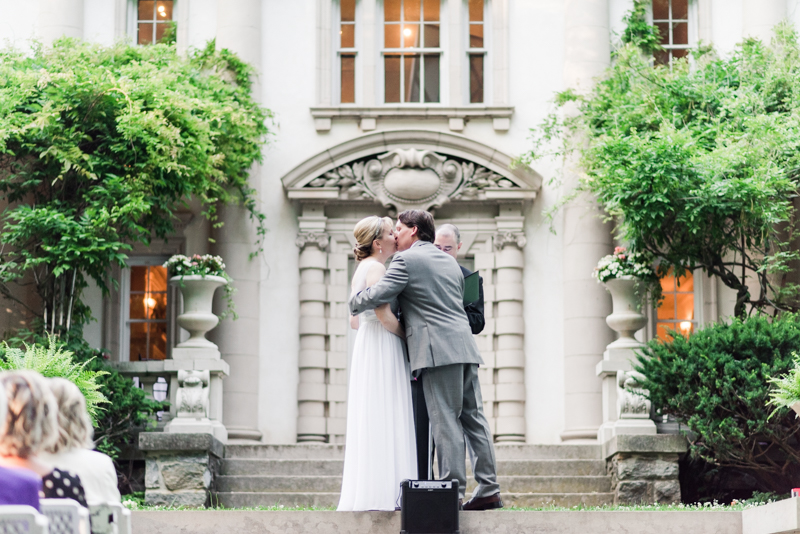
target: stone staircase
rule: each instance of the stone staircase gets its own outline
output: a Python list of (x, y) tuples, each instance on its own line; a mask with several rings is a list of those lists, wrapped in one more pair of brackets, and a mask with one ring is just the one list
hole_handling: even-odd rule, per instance
[[(343, 445), (260, 445), (228, 444), (217, 481), (217, 498), (219, 505), (230, 508), (282, 505), (286, 507), (306, 506), (335, 507), (338, 503), (344, 455)], [(607, 474), (599, 445), (517, 445), (497, 444), (496, 449), (499, 482), (506, 507), (534, 507), (549, 504), (568, 507), (579, 505), (595, 506), (612, 503), (611, 478)], [(472, 491), (476, 482), (472, 479), (468, 482), (467, 495)]]

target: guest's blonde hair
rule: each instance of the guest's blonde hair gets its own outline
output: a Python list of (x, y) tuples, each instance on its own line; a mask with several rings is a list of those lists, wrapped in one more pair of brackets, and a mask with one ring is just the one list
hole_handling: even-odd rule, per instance
[(34, 371), (23, 370), (0, 373), (0, 385), (4, 386), (8, 405), (7, 413), (0, 427), (0, 455), (27, 458), (48, 447), (58, 439), (57, 424), (57, 414), (58, 408), (55, 398), (50, 390), (46, 381), (40, 374)]
[(56, 453), (77, 448), (93, 448), (92, 434), (93, 430), (91, 422), (86, 406), (85, 398), (78, 387), (70, 381), (63, 378), (50, 378), (49, 382), (50, 388), (58, 404), (58, 440), (47, 448), (47, 452)]
[(356, 260), (360, 261), (368, 257), (372, 254), (372, 246), (374, 241), (381, 238), (384, 232), (384, 228), (387, 223), (390, 227), (394, 224), (391, 219), (387, 217), (371, 216), (360, 220), (354, 228), (353, 232), (357, 242), (354, 252)]

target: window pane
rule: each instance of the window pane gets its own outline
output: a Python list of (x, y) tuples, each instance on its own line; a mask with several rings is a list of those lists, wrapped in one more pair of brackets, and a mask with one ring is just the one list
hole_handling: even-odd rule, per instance
[(688, 0), (672, 0), (672, 20), (679, 19), (688, 20)]
[(148, 293), (150, 294), (145, 294), (144, 305), (147, 311), (147, 319), (166, 320), (167, 297), (166, 293)]
[(470, 68), (470, 103), (484, 103), (484, 76), (483, 55), (479, 54), (474, 54), (469, 56)]
[(689, 273), (688, 275), (678, 278), (677, 291), (682, 292), (694, 293), (694, 282), (692, 273)]
[(346, 21), (355, 22), (355, 0), (340, 0), (340, 21)]
[(420, 6), (420, 0), (404, 0), (403, 5), (403, 21), (418, 21), (421, 19)]
[(146, 278), (147, 274), (147, 267), (143, 266), (132, 266), (131, 269), (131, 284), (130, 291), (145, 291)]
[(160, 24), (156, 24), (156, 34), (155, 41), (156, 43), (160, 43), (163, 37), (164, 33), (167, 29), (169, 24), (165, 23), (158, 23)]
[(385, 78), (384, 82), (385, 94), (385, 103), (400, 103), (400, 87), (401, 83), (400, 70), (400, 56), (396, 55), (386, 55), (384, 58), (384, 64)]
[(673, 275), (673, 271), (674, 270), (670, 269), (668, 274), (660, 279), (661, 288), (663, 293), (672, 292), (676, 291), (676, 280)]
[(666, 293), (657, 311), (657, 315), (658, 319), (675, 319), (675, 297), (674, 293)]
[(129, 357), (130, 361), (146, 361), (148, 353), (147, 348), (147, 323), (132, 323), (130, 326), (130, 338)]
[(483, 0), (469, 0), (469, 22), (476, 22), (483, 21), (484, 4)]
[(144, 301), (145, 297), (145, 294), (142, 293), (138, 294), (131, 294), (129, 297), (129, 314), (131, 319), (146, 319), (145, 309), (145, 305)]
[(420, 45), (419, 24), (403, 24), (403, 48), (419, 47)]
[(387, 48), (400, 48), (401, 44), (401, 32), (402, 26), (399, 24), (386, 24), (384, 27), (384, 32), (385, 36), (384, 41), (384, 46)]
[(693, 334), (694, 324), (690, 321), (681, 321), (675, 329), (679, 331), (684, 337), (688, 337), (692, 332)]
[(669, 19), (669, 0), (653, 0), (652, 4), (653, 12), (653, 19), (656, 20)]
[(664, 23), (656, 23), (655, 25), (659, 32), (660, 40), (660, 44), (665, 45), (670, 45), (669, 36), (669, 23)]
[(438, 54), (429, 54), (424, 56), (425, 80), (425, 102), (431, 102), (438, 103), (440, 100), (440, 92), (439, 88), (440, 84), (440, 58)]
[(673, 337), (667, 334), (667, 330), (675, 330), (675, 325), (671, 323), (657, 323), (657, 337), (663, 341), (669, 341)]
[(140, 45), (151, 44), (153, 41), (153, 23), (138, 23), (138, 34), (137, 43)]
[(140, 0), (138, 3), (138, 20), (154, 20), (154, 0)]
[(341, 103), (355, 103), (355, 72), (355, 55), (342, 55), (341, 60)]
[(342, 24), (340, 27), (340, 31), (341, 41), (340, 46), (343, 48), (352, 48), (355, 46), (354, 39), (354, 32), (355, 26), (352, 24)]
[(166, 323), (150, 323), (149, 340), (149, 355), (150, 359), (161, 360), (166, 359), (167, 338), (166, 327)]
[(405, 55), (403, 59), (404, 61), (404, 80), (405, 84), (404, 88), (405, 102), (420, 102), (420, 55)]
[(149, 274), (149, 282), (150, 286), (149, 291), (167, 291), (167, 271), (165, 267), (161, 266), (153, 266), (148, 268)]
[(684, 49), (674, 49), (676, 50), (671, 50), (671, 54), (673, 58), (674, 59), (687, 57), (689, 52), (688, 50)]
[(688, 45), (688, 23), (673, 23), (673, 45)]
[(400, 21), (400, 12), (401, 0), (384, 0), (384, 11), (385, 21)]
[(677, 310), (677, 314), (676, 319), (683, 320), (692, 320), (694, 311), (694, 295), (691, 293), (679, 293), (675, 295)]
[(440, 16), (439, 9), (440, 11), (440, 0), (424, 0), (424, 21), (438, 21)]
[(483, 24), (470, 24), (470, 48), (481, 48), (484, 46), (483, 41)]
[(157, 1), (156, 12), (156, 20), (161, 21), (169, 21), (173, 20), (173, 1)]
[(440, 46), (440, 40), (439, 38), (440, 34), (439, 29), (440, 31), (439, 25), (424, 24), (424, 39), (423, 46), (431, 48), (435, 48)]

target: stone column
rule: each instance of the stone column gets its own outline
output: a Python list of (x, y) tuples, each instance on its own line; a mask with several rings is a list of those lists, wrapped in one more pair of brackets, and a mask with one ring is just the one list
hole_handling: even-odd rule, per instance
[(297, 442), (326, 442), (328, 438), (326, 421), (327, 415), (327, 325), (328, 321), (326, 312), (327, 288), (325, 281), (327, 266), (327, 249), (330, 239), (326, 233), (318, 232), (305, 232), (301, 230), (296, 242), (300, 250), (299, 266), (300, 270), (300, 320), (299, 331), (300, 337)]
[[(239, 317), (236, 321), (225, 320), (213, 331), (213, 337), (225, 360), (230, 364), (230, 375), (226, 380), (223, 398), (224, 423), (230, 438), (259, 440), (262, 434), (258, 429), (258, 401), (260, 330), (260, 259), (250, 259), (250, 254), (254, 252), (257, 239), (255, 226), (247, 210), (240, 206), (223, 206), (219, 213), (223, 226), (215, 232), (214, 253), (222, 257), (237, 290), (234, 300)], [(228, 48), (256, 69), (257, 76), (261, 69), (261, 0), (227, 0), (218, 3), (216, 44), (218, 48)], [(250, 172), (250, 184), (258, 193), (259, 187), (259, 167), (255, 164)], [(253, 97), (260, 102), (260, 86), (256, 77), (253, 82)]]
[(55, 40), (62, 37), (70, 37), (82, 39), (84, 35), (84, 0), (40, 0), (39, 9), (38, 32), (44, 44), (48, 47)]
[[(606, 326), (605, 319), (611, 311), (611, 301), (604, 288), (591, 277), (591, 273), (598, 260), (612, 250), (611, 228), (601, 221), (599, 207), (594, 198), (582, 196), (565, 206), (563, 213), (563, 269), (565, 417), (565, 429), (561, 436), (562, 440), (595, 439), (602, 420), (601, 406), (602, 402), (601, 383), (595, 373), (595, 366), (601, 359), (606, 346), (613, 340), (613, 332)], [(564, 86), (582, 91), (589, 91), (595, 77), (601, 75), (610, 62), (609, 8), (607, 0), (566, 0), (565, 5), (565, 37)], [(574, 157), (565, 161), (564, 191), (569, 192), (577, 185), (579, 176), (578, 159)]]
[(743, 12), (743, 37), (753, 37), (759, 39), (765, 43), (769, 43), (773, 35), (773, 27), (787, 17), (786, 0), (743, 0), (742, 6)]
[(525, 442), (526, 427), (525, 422), (524, 349), (523, 286), (522, 282), (524, 262), (522, 250), (526, 242), (523, 232), (504, 231), (495, 236), (496, 255), (495, 260), (496, 273), (495, 296), (496, 307), (495, 330), (496, 343), (495, 362), (495, 374), (496, 427), (495, 442)]

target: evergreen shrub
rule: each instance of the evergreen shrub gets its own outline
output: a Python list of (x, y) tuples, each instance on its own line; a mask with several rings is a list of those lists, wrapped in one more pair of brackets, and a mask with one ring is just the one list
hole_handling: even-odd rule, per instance
[(641, 386), (646, 389), (653, 406), (660, 414), (675, 416), (690, 428), (691, 455), (716, 466), (737, 469), (753, 477), (759, 490), (786, 494), (800, 479), (800, 421), (789, 408), (782, 407), (770, 418), (773, 409), (769, 404), (770, 378), (785, 374), (793, 367), (793, 353), (800, 352), (800, 317), (795, 314), (784, 314), (776, 319), (761, 315), (734, 320), (729, 324), (713, 324), (686, 338), (676, 333), (669, 342), (652, 341), (643, 347), (635, 369), (644, 376)]

